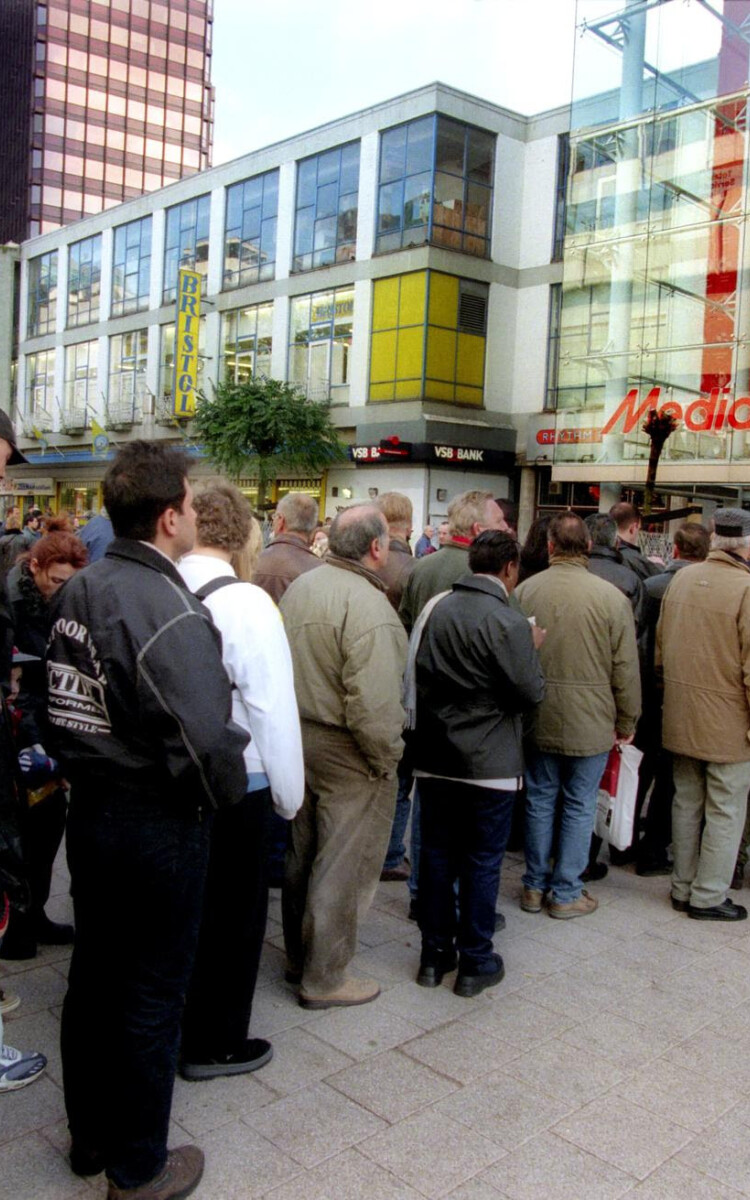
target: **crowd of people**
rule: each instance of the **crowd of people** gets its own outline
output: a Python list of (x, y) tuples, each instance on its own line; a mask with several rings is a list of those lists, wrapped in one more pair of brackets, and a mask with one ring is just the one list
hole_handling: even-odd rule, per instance
[[(103, 481), (106, 512), (88, 547), (69, 530), (51, 528), (23, 548), (0, 592), (2, 710), (0, 824), (1, 954), (30, 958), (45, 941), (74, 944), (61, 1027), (64, 1094), (71, 1139), (69, 1166), (80, 1177), (107, 1171), (109, 1200), (187, 1197), (202, 1177), (203, 1155), (197, 1146), (166, 1146), (175, 1075), (196, 1081), (260, 1070), (273, 1056), (271, 1043), (249, 1034), (270, 886), (281, 883), (286, 980), (306, 1010), (364, 1005), (377, 999), (380, 983), (351, 973), (360, 924), (381, 881), (403, 882), (422, 938), (415, 982), (430, 989), (455, 971), (454, 993), (469, 999), (503, 980), (497, 904), (503, 858), (513, 826), (522, 821), (526, 865), (519, 902), (525, 912), (563, 920), (585, 917), (598, 908), (588, 886), (615, 865), (672, 878), (664, 901), (694, 920), (737, 921), (748, 915), (727, 893), (741, 882), (750, 834), (745, 824), (750, 770), (750, 512), (717, 509), (712, 533), (697, 523), (678, 528), (667, 566), (640, 553), (638, 511), (625, 502), (584, 521), (570, 510), (537, 520), (521, 548), (504, 505), (486, 491), (470, 490), (452, 500), (435, 548), (429, 526), (412, 555), (412, 503), (396, 491), (345, 509), (322, 528), (314, 498), (291, 492), (278, 503), (267, 546), (245, 496), (229, 482), (206, 480), (194, 495), (184, 454), (158, 443), (135, 441), (120, 448)], [(600, 780), (612, 749), (635, 741), (643, 753), (632, 844), (605, 860), (594, 826)], [(65, 828), (75, 928), (57, 924), (45, 914), (52, 867)], [(1, 1045), (0, 1091), (26, 1086), (44, 1071), (45, 1055)], [(0, 467), (22, 461), (10, 421), (0, 413)]]

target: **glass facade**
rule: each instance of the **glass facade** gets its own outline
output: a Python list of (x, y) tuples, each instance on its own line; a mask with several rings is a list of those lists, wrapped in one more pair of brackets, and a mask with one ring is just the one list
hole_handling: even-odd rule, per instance
[(223, 313), (221, 319), (221, 353), (219, 379), (240, 383), (256, 376), (270, 377), (271, 367), (273, 304), (263, 304)]
[(291, 342), (289, 350), (289, 381), (312, 400), (330, 400), (335, 404), (349, 403), (349, 363), (351, 351), (354, 308), (354, 291), (352, 286), (293, 298), (291, 302)]
[(129, 425), (140, 418), (144, 410), (150, 406), (146, 382), (148, 335), (147, 328), (112, 337), (109, 346), (109, 384), (106, 408), (107, 423), (108, 427)]
[(113, 269), (111, 315), (116, 317), (148, 309), (151, 260), (151, 244), (152, 218), (149, 216), (116, 228), (114, 233)]
[(28, 429), (34, 427), (40, 432), (46, 432), (52, 428), (54, 419), (55, 397), (54, 393), (55, 377), (55, 350), (48, 350), (29, 355), (26, 359), (26, 394), (24, 411), (27, 418), (26, 425)]
[(293, 271), (303, 271), (337, 262), (347, 262), (355, 259), (356, 249), (360, 149), (359, 141), (323, 153), (299, 162), (297, 167), (296, 212)]
[(99, 309), (101, 274), (101, 234), (72, 244), (69, 249), (68, 272), (68, 300), (67, 323), (70, 328), (99, 321)]
[[(174, 363), (175, 325), (172, 323), (161, 327), (161, 340), (159, 382), (159, 401), (158, 408), (162, 413), (165, 407), (171, 411), (174, 385)], [(199, 322), (197, 388), (202, 388), (204, 381), (205, 347), (206, 322), (205, 316), (201, 316)]]
[(96, 413), (99, 408), (98, 373), (98, 340), (91, 340), (66, 347), (65, 355), (65, 398), (61, 422), (63, 431), (72, 432), (85, 429), (89, 425), (92, 411)]
[(55, 332), (57, 309), (57, 271), (58, 253), (56, 250), (29, 260), (28, 268), (28, 304), (27, 337), (41, 336)]
[(163, 304), (175, 301), (178, 271), (181, 267), (194, 270), (203, 276), (202, 286), (205, 287), (205, 279), (208, 269), (208, 248), (210, 205), (210, 197), (205, 195), (168, 209), (166, 213), (166, 230), (164, 260)]
[(27, 192), (29, 203), (9, 195), (14, 229), (0, 227), (0, 238), (20, 240), (76, 220), (210, 166), (213, 119), (213, 92), (210, 84), (212, 0), (114, 0), (108, 4), (78, 0), (26, 0), (22, 3), (4, 4), (3, 25), (19, 44), (27, 64), (28, 111), (7, 135), (18, 157), (25, 161), (26, 172), (11, 174), (0, 188), (0, 195), (10, 188)]
[(750, 250), (747, 127), (747, 38), (730, 14), (749, 15), (744, 2), (724, 6), (728, 21), (710, 7), (642, 6), (623, 45), (612, 47), (608, 19), (588, 24), (576, 70), (584, 68), (586, 47), (614, 62), (622, 87), (589, 101), (576, 98), (568, 167), (563, 282), (556, 329), (558, 348), (550, 398), (557, 406), (554, 463), (646, 464), (651, 443), (642, 428), (650, 408), (673, 414), (678, 423), (663, 452), (662, 469), (699, 463), (725, 472), (733, 463), (750, 461), (750, 347), (746, 332), (750, 311), (747, 266)]
[(376, 252), (387, 252), (428, 242), (481, 257), (489, 257), (495, 139), (494, 135), (440, 115), (433, 115), (384, 131), (381, 136)]
[(483, 401), (488, 286), (431, 270), (378, 280), (374, 282), (369, 397), (370, 402), (412, 399), (431, 399), (481, 406)]
[(232, 185), (226, 189), (226, 202), (224, 260), (224, 288), (228, 289), (274, 278), (275, 272), (278, 199), (278, 169), (263, 175)]

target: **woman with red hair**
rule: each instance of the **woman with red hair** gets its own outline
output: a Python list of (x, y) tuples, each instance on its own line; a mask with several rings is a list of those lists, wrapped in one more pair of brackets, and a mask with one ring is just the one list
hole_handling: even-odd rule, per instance
[[(18, 560), (7, 576), (7, 583), (16, 648), (38, 660), (26, 664), (19, 706), (23, 712), (19, 750), (42, 750), (46, 693), (44, 657), (50, 626), (50, 599), (72, 575), (87, 564), (87, 551), (79, 539), (53, 518), (48, 525), (49, 532)], [(0, 958), (27, 959), (36, 956), (37, 943), (58, 945), (73, 942), (73, 926), (53, 922), (44, 911), (50, 891), (53, 864), (64, 832), (67, 804), (65, 789), (61, 778), (60, 785), (26, 809), (22, 831), (23, 852), (31, 898), (28, 913), (13, 911), (8, 932), (0, 950)]]

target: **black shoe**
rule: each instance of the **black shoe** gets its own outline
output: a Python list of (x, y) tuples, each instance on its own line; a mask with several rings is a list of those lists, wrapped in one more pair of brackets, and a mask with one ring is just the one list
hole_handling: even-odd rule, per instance
[(496, 964), (496, 970), (487, 973), (477, 974), (458, 974), (453, 990), (456, 995), (467, 998), (475, 996), (484, 990), (497, 984), (504, 978), (505, 972), (503, 961), (500, 955), (494, 953), (493, 958)]
[(38, 943), (44, 945), (68, 945), (73, 943), (75, 930), (72, 924), (53, 922), (45, 914), (34, 922), (34, 934)]
[(72, 1143), (69, 1154), (69, 1164), (74, 1174), (81, 1177), (90, 1177), (100, 1174), (105, 1168), (104, 1158), (100, 1153)]
[(438, 956), (435, 962), (421, 962), (416, 982), (420, 987), (433, 988), (440, 986), (444, 975), (455, 970), (457, 961), (454, 953), (447, 952)]
[(736, 904), (727, 898), (721, 905), (701, 908), (690, 905), (687, 911), (690, 918), (698, 920), (717, 921), (741, 921), (747, 918), (747, 910), (744, 906)]
[(618, 850), (610, 845), (609, 854), (610, 864), (614, 866), (623, 867), (628, 865), (636, 861), (636, 850), (632, 846), (623, 851)]
[(689, 901), (676, 899), (674, 896), (670, 896), (671, 904), (674, 910), (678, 912), (689, 912), (690, 907)]
[(581, 874), (581, 880), (586, 883), (599, 881), (606, 877), (608, 873), (608, 865), (600, 862), (589, 863), (585, 871)]
[(183, 1079), (193, 1081), (253, 1072), (268, 1063), (273, 1056), (273, 1049), (270, 1043), (263, 1039), (248, 1039), (243, 1050), (237, 1054), (212, 1058), (207, 1057), (199, 1060), (183, 1061), (180, 1066), (180, 1073)]
[(636, 864), (636, 876), (647, 878), (665, 876), (670, 876), (673, 871), (673, 864), (667, 860), (660, 862), (645, 862)]
[(497, 932), (503, 931), (506, 927), (506, 919), (503, 913), (499, 911), (496, 911), (495, 916), (495, 920), (494, 931)]
[(36, 939), (30, 934), (12, 934), (9, 928), (9, 934), (5, 936), (0, 945), (0, 959), (11, 960), (24, 960), (33, 959), (37, 954), (37, 946)]

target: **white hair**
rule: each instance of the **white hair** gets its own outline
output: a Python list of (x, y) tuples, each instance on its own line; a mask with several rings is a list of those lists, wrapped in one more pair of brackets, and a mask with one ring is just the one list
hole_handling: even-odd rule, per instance
[(725, 537), (712, 532), (711, 537), (711, 550), (734, 551), (750, 549), (750, 536), (740, 537)]

